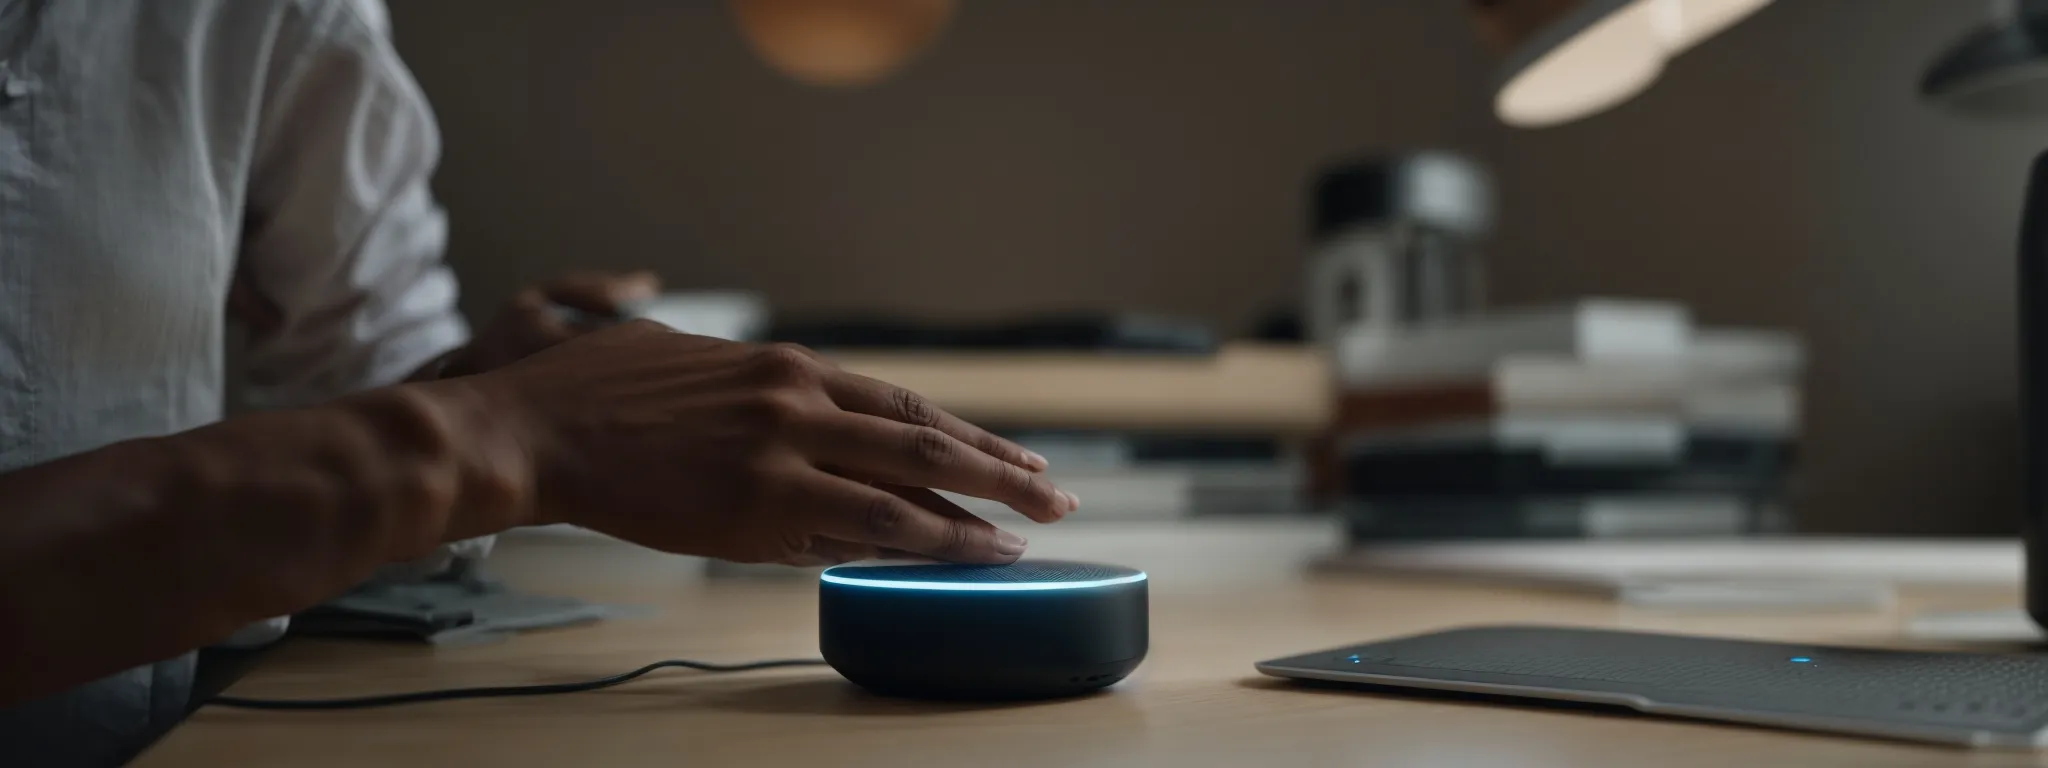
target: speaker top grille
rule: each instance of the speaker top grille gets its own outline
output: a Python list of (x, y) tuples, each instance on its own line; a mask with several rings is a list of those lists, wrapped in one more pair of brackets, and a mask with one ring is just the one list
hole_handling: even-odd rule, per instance
[(820, 578), (829, 583), (869, 586), (971, 590), (976, 589), (1001, 590), (1081, 588), (1137, 582), (1146, 579), (1142, 571), (1125, 567), (1067, 561), (1045, 560), (1019, 562), (1007, 565), (923, 564), (884, 563), (842, 565), (827, 569)]

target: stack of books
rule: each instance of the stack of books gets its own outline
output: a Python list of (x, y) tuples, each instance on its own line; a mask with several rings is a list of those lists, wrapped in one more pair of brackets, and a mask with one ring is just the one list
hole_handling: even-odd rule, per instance
[(1800, 379), (1805, 360), (1801, 343), (1786, 332), (1697, 328), (1683, 306), (1653, 302), (1587, 301), (1569, 306), (1493, 314), (1401, 330), (1358, 329), (1341, 339), (1332, 352), (1337, 398), (1321, 496), (1345, 515), (1354, 541), (1470, 538), (1641, 537), (1723, 536), (1784, 530), (1793, 523), (1787, 511), (1800, 423)]

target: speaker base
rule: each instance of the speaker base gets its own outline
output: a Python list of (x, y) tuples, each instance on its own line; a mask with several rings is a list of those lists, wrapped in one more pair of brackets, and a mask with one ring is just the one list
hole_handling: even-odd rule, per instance
[(854, 684), (875, 695), (893, 698), (944, 701), (1018, 701), (1069, 698), (1087, 695), (1120, 683), (1143, 662), (1143, 656), (1106, 664), (1024, 670), (1011, 669), (994, 674), (991, 669), (961, 670), (951, 675), (940, 669), (925, 669), (913, 677), (901, 671), (874, 673), (834, 664), (834, 669)]

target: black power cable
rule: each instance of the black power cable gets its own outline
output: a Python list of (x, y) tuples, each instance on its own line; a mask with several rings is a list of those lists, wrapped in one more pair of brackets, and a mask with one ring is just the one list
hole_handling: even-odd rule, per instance
[(619, 685), (664, 668), (683, 668), (714, 673), (730, 673), (789, 667), (824, 665), (823, 659), (780, 659), (726, 665), (687, 660), (669, 660), (656, 662), (623, 674), (582, 682), (448, 689), (336, 699), (266, 699), (220, 696), (208, 701), (209, 705), (246, 709), (271, 710), (334, 710), (369, 708), (463, 699), (559, 694), (591, 691)]

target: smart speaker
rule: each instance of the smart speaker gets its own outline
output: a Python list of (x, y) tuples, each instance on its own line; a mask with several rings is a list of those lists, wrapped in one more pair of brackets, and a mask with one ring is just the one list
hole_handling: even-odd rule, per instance
[(878, 694), (902, 697), (963, 700), (1014, 700), (1077, 695), (1109, 686), (1123, 679), (1141, 663), (1149, 647), (1147, 574), (1131, 568), (1065, 561), (1026, 561), (1000, 566), (918, 563), (857, 563), (828, 568), (820, 576), (820, 645), (824, 659), (849, 681)]

